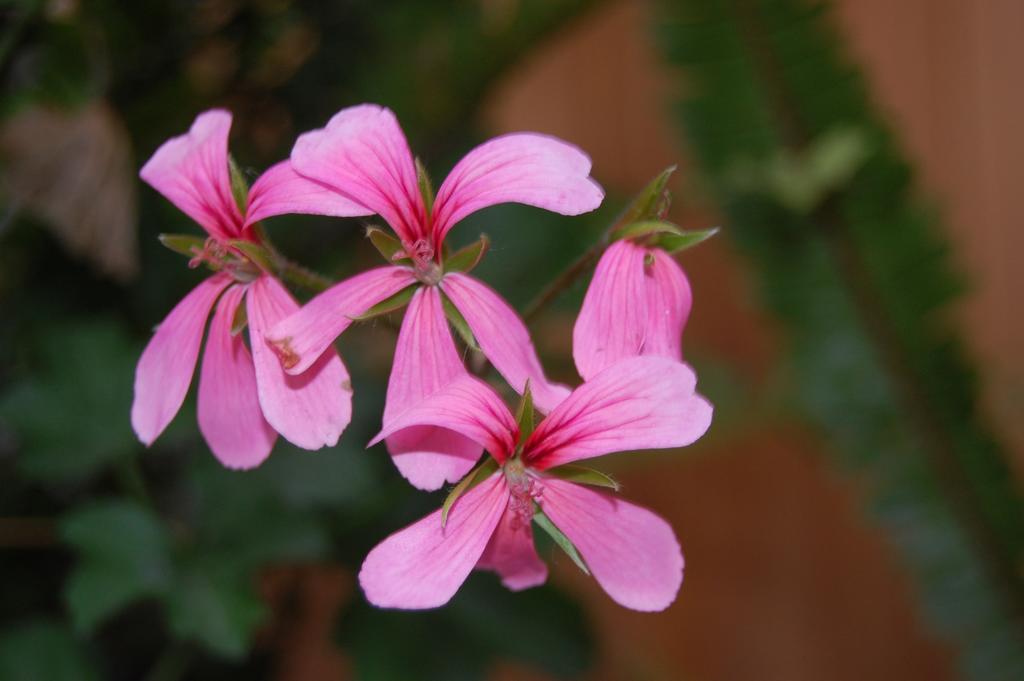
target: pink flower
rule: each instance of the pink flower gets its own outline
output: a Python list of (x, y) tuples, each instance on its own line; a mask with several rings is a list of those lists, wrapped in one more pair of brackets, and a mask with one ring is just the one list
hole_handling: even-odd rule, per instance
[(451, 508), (445, 525), (440, 510), (390, 536), (369, 553), (358, 576), (368, 600), (377, 606), (415, 609), (445, 605), (475, 567), (497, 571), (507, 588), (518, 590), (544, 583), (547, 571), (534, 548), (531, 525), (535, 504), (574, 545), (597, 581), (617, 603), (641, 611), (664, 610), (674, 599), (682, 580), (683, 554), (671, 528), (661, 517), (609, 494), (563, 479), (557, 466), (618, 451), (685, 446), (699, 438), (711, 424), (712, 406), (695, 392), (695, 375), (686, 365), (660, 357), (630, 358), (601, 371), (570, 394), (524, 439), (513, 417), (496, 393), (486, 384), (468, 374), (456, 379), (426, 402), (405, 411), (388, 424), (374, 442), (409, 428), (442, 427), (461, 434), (487, 449), (501, 468), (461, 496)]
[[(440, 187), (430, 208), (419, 189), (417, 170), (402, 130), (391, 110), (370, 104), (343, 109), (323, 128), (300, 136), (290, 157), (295, 170), (379, 214), (398, 235), (407, 264), (374, 269), (347, 280), (311, 300), (301, 311), (274, 327), (268, 337), (279, 350), (287, 372), (304, 372), (352, 322), (352, 318), (411, 285), (419, 286), (402, 323), (386, 400), (384, 424), (436, 391), (465, 371), (453, 344), (442, 306), (442, 293), (462, 315), (486, 357), (513, 388), (521, 392), (529, 379), (538, 407), (547, 412), (568, 395), (568, 388), (547, 381), (523, 321), (495, 291), (464, 273), (443, 271), (442, 248), (447, 232), (464, 217), (487, 206), (515, 201), (572, 216), (598, 207), (604, 193), (589, 176), (591, 161), (580, 149), (549, 136), (525, 133), (500, 136), (473, 149), (456, 165)], [(421, 428), (388, 438), (387, 445), (401, 473), (419, 488), (436, 489), (463, 476), (480, 456), (480, 446), (450, 429), (435, 426)]]
[[(310, 450), (335, 444), (351, 418), (351, 398), (347, 369), (333, 350), (328, 350), (306, 371), (298, 376), (285, 375), (273, 350), (265, 343), (264, 334), (272, 325), (297, 310), (299, 306), (279, 281), (259, 268), (230, 243), (234, 240), (259, 241), (251, 226), (263, 218), (284, 213), (304, 212), (344, 216), (367, 214), (364, 208), (295, 173), (287, 160), (272, 167), (249, 190), (247, 211), (240, 211), (231, 191), (227, 151), (231, 114), (214, 109), (198, 116), (187, 134), (166, 141), (139, 172), (141, 177), (205, 229), (209, 236), (206, 247), (191, 264), (195, 266), (206, 260), (221, 268), (185, 296), (158, 327), (138, 362), (131, 418), (136, 435), (148, 446), (160, 435), (181, 407), (191, 382), (207, 321), (213, 311), (199, 382), (198, 419), (201, 432), (215, 455), (228, 468), (251, 468), (267, 458), (279, 433), (296, 445)], [(239, 333), (231, 332), (238, 308), (244, 301), (252, 353)]]
[(692, 304), (691, 289), (683, 270), (668, 253), (659, 248), (642, 246), (627, 240), (619, 240), (610, 245), (599, 261), (576, 322), (573, 335), (573, 355), (578, 372), (585, 380), (624, 358), (651, 355), (682, 361), (681, 338)]

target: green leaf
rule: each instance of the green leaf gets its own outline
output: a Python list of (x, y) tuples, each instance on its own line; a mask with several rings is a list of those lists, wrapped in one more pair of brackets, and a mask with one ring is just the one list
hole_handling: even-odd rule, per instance
[(0, 679), (12, 681), (97, 681), (100, 677), (85, 645), (74, 636), (63, 624), (40, 619), (18, 623), (14, 628), (5, 630), (0, 637)]
[(239, 250), (251, 261), (261, 269), (268, 272), (273, 272), (275, 269), (272, 255), (265, 247), (260, 244), (246, 240), (233, 240), (229, 242), (231, 246)]
[(489, 456), (484, 462), (475, 468), (460, 481), (451, 491), (446, 498), (442, 506), (442, 528), (446, 525), (448, 515), (451, 509), (458, 499), (465, 493), (488, 478), (492, 473), (498, 469), (497, 462)]
[(478, 265), (489, 248), (490, 241), (486, 234), (482, 234), (478, 240), (454, 253), (445, 260), (443, 268), (445, 272), (470, 272)]
[(231, 189), (234, 198), (240, 212), (245, 217), (248, 207), (248, 195), (249, 187), (243, 173), (232, 156), (228, 153), (228, 160)]
[(88, 633), (98, 624), (124, 607), (141, 598), (161, 594), (167, 589), (172, 574), (169, 541), (158, 518), (141, 506), (123, 499), (96, 503), (72, 512), (61, 521), (60, 530), (62, 538), (76, 549), (79, 561), (65, 584), (65, 595), (76, 630)]
[(572, 542), (561, 530), (557, 528), (538, 506), (536, 506), (533, 521), (550, 536), (555, 543), (564, 551), (583, 572), (589, 576), (591, 574), (585, 563)]
[(535, 412), (529, 378), (527, 379), (515, 416), (519, 429), (519, 436), (520, 442), (525, 441), (533, 432), (535, 425)]
[(400, 241), (380, 228), (371, 226), (366, 228), (366, 235), (376, 249), (389, 264), (393, 264), (396, 259), (396, 255), (403, 253), (404, 249)]
[(194, 257), (203, 250), (206, 239), (198, 236), (182, 234), (159, 234), (158, 239), (162, 245), (175, 252), (190, 258)]
[(415, 163), (417, 175), (417, 181), (420, 192), (423, 199), (425, 210), (428, 216), (431, 214), (433, 203), (435, 197), (432, 182), (426, 169), (419, 158), (415, 158)]
[(546, 473), (564, 480), (587, 485), (609, 488), (616, 491), (620, 489), (619, 483), (606, 474), (595, 469), (575, 464), (566, 464), (546, 471)]
[(132, 403), (132, 377), (141, 347), (113, 319), (100, 317), (85, 323), (60, 322), (50, 326), (38, 349), (39, 356), (27, 364), (25, 376), (12, 376), (9, 384), (0, 387), (0, 421), (14, 444), (18, 469), (26, 477), (38, 482), (63, 484), (83, 482), (117, 460), (134, 454), (140, 448), (126, 417)]
[(473, 350), (480, 351), (480, 348), (468, 323), (452, 302), (442, 292), (442, 303), (446, 317), (466, 344)]
[(627, 225), (636, 222), (658, 219), (667, 209), (670, 198), (666, 188), (668, 180), (678, 167), (673, 165), (665, 169), (657, 176), (638, 194), (624, 211), (617, 224)]
[(266, 607), (255, 592), (253, 575), (221, 569), (216, 566), (197, 563), (185, 568), (166, 599), (166, 604), (170, 629), (178, 637), (199, 642), (218, 655), (232, 659), (240, 659), (250, 650), (253, 634), (266, 615)]
[(415, 293), (422, 286), (418, 283), (414, 283), (373, 306), (361, 314), (348, 316), (354, 321), (363, 321), (374, 318), (381, 315), (387, 314), (402, 308), (409, 302)]
[(663, 233), (657, 236), (652, 245), (662, 249), (670, 253), (674, 253), (691, 248), (714, 236), (719, 232), (719, 227), (702, 230), (695, 230), (683, 231), (679, 233)]

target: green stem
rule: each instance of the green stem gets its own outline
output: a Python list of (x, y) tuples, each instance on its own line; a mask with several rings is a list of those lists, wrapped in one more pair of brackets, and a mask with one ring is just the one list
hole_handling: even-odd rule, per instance
[(607, 246), (608, 239), (607, 231), (600, 241), (596, 243), (583, 253), (554, 279), (523, 309), (523, 319), (528, 325), (562, 293), (573, 285), (577, 279), (587, 272), (599, 258)]

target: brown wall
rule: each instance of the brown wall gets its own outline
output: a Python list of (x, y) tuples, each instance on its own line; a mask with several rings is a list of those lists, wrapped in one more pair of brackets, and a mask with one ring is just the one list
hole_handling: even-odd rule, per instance
[[(599, 624), (603, 653), (594, 679), (815, 680), (952, 679), (952, 655), (917, 616), (912, 589), (885, 539), (860, 515), (858, 493), (851, 481), (830, 470), (819, 443), (789, 427), (754, 423), (735, 434), (711, 439), (689, 456), (647, 456), (620, 466), (628, 495), (662, 512), (678, 530), (687, 556), (687, 577), (678, 603), (660, 615), (640, 615), (617, 608), (567, 564), (555, 570), (556, 578), (582, 596)], [(974, 286), (957, 312), (973, 349), (982, 364), (986, 401), (1000, 429), (1024, 443), (1024, 359), (1024, 324), (1018, 299), (1024, 292), (1024, 269), (1015, 260), (1024, 250), (1024, 202), (1017, 200), (1024, 177), (1024, 93), (1015, 74), (1024, 55), (1024, 3), (1014, 0), (971, 2), (948, 0), (847, 0), (837, 3), (836, 19), (868, 74), (881, 108), (888, 114), (920, 169), (922, 189), (946, 212), (957, 253)], [(485, 119), (495, 132), (530, 129), (561, 135), (589, 150), (597, 177), (614, 191), (630, 193), (669, 163), (681, 163), (674, 220), (693, 227), (719, 223), (688, 172), (685, 152), (665, 112), (673, 81), (657, 60), (647, 31), (652, 18), (647, 2), (612, 2), (531, 56), (494, 94)], [(697, 300), (686, 344), (725, 359), (756, 384), (779, 352), (771, 323), (759, 309), (744, 265), (725, 238), (683, 256)], [(532, 678), (522, 670), (502, 669), (500, 678)]]

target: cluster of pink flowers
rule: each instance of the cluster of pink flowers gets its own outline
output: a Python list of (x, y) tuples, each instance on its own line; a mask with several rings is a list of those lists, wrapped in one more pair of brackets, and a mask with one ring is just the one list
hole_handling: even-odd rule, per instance
[[(581, 150), (557, 138), (531, 133), (503, 135), (476, 147), (456, 165), (435, 194), (415, 162), (393, 112), (372, 104), (343, 109), (323, 128), (300, 135), (289, 159), (270, 168), (249, 188), (234, 186), (228, 147), (231, 115), (218, 109), (199, 116), (188, 133), (165, 142), (145, 165), (140, 176), (204, 228), (209, 237), (201, 248), (193, 248), (191, 266), (205, 265), (215, 272), (187, 295), (160, 324), (138, 363), (131, 417), (135, 432), (147, 446), (159, 436), (179, 410), (188, 391), (211, 312), (198, 389), (198, 426), (214, 454), (228, 468), (252, 468), (268, 457), (278, 433), (305, 450), (334, 445), (350, 421), (353, 389), (333, 342), (355, 320), (374, 310), (408, 304), (397, 340), (380, 435), (400, 473), (417, 488), (432, 490), (459, 480), (442, 509), (387, 538), (367, 555), (359, 577), (368, 601), (382, 607), (425, 608), (446, 604), (474, 568), (494, 570), (513, 591), (544, 583), (548, 571), (534, 549), (532, 524), (542, 525), (617, 603), (639, 610), (662, 610), (674, 600), (682, 580), (683, 556), (672, 529), (661, 517), (614, 496), (610, 478), (573, 462), (615, 452), (684, 446), (698, 439), (710, 426), (712, 407), (695, 392), (697, 378), (681, 358), (681, 336), (691, 305), (690, 285), (677, 263), (651, 239), (620, 238), (607, 248), (598, 265), (573, 331), (573, 356), (583, 383), (574, 390), (547, 380), (524, 322), (497, 292), (465, 272), (476, 263), (445, 256), (444, 240), (450, 229), (469, 214), (496, 203), (517, 202), (572, 216), (598, 208), (604, 192), (590, 176), (591, 161)], [(351, 217), (379, 214), (398, 238), (377, 234), (391, 262), (330, 287), (300, 308), (265, 259), (252, 255), (263, 246), (258, 221), (287, 212)], [(516, 418), (491, 386), (468, 373), (448, 325), (453, 317), (510, 387), (524, 397)]]

